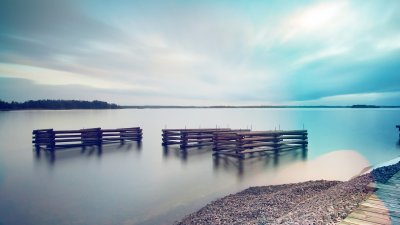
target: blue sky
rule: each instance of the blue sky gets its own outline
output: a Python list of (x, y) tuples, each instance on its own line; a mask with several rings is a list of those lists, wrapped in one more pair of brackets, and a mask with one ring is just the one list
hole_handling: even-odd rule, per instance
[(266, 104), (281, 105), (337, 105), (362, 104), (400, 105), (400, 1), (187, 1), (107, 1), (39, 0), (35, 1), (1, 0), (0, 5), (0, 98), (6, 101), (51, 98), (61, 99), (104, 100), (120, 104), (139, 105), (262, 105)]

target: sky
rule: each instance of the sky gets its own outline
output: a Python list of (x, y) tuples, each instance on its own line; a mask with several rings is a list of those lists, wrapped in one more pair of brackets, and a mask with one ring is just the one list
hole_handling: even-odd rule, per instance
[(102, 100), (123, 105), (346, 105), (359, 104), (400, 105), (400, 0), (316, 1), (256, 1), (217, 1), (187, 1), (74, 0), (0, 0), (0, 99), (6, 101), (23, 101), (33, 99), (61, 99)]

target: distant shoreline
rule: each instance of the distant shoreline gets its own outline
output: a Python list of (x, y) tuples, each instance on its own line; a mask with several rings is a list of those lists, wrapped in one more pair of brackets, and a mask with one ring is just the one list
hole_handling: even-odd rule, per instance
[(163, 106), (150, 105), (146, 106), (122, 106), (119, 108), (124, 109), (130, 108), (135, 109), (185, 109), (190, 108), (197, 109), (195, 108), (201, 109), (208, 108), (212, 109), (233, 108), (273, 108), (325, 108), (400, 108), (400, 106), (371, 106), (356, 105), (348, 106)]
[(61, 110), (84, 109), (117, 109), (121, 107), (118, 105), (101, 101), (96, 100), (92, 101), (74, 100), (54, 100), (47, 99), (43, 100), (31, 100), (23, 102), (17, 102), (13, 101), (11, 102), (7, 102), (0, 100), (0, 111), (23, 110)]
[(64, 110), (108, 110), (131, 109), (400, 109), (400, 106), (389, 106), (367, 107), (363, 107), (341, 106), (118, 106), (120, 107), (112, 108), (65, 108), (20, 108), (18, 109), (0, 108), (0, 111), (13, 111), (36, 110), (51, 110), (55, 111)]
[(29, 110), (75, 110), (80, 109), (84, 110), (87, 109), (91, 110), (96, 109), (226, 109), (234, 109), (238, 108), (249, 109), (282, 109), (297, 108), (301, 109), (336, 108), (353, 108), (362, 109), (381, 108), (385, 109), (390, 108), (400, 108), (400, 106), (389, 106), (367, 105), (357, 104), (359, 105), (341, 106), (331, 106), (327, 105), (311, 106), (276, 105), (261, 105), (257, 106), (233, 105), (225, 105), (203, 106), (190, 106), (168, 105), (126, 105), (124, 106), (97, 100), (92, 101), (72, 100), (31, 100), (23, 102), (16, 102), (14, 101), (10, 102), (0, 101), (0, 111)]

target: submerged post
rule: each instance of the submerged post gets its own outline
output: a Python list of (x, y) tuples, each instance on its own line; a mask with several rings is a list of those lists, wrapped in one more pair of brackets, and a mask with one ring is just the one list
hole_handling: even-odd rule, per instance
[(400, 137), (400, 125), (397, 125), (396, 128), (398, 128), (399, 132), (399, 139)]

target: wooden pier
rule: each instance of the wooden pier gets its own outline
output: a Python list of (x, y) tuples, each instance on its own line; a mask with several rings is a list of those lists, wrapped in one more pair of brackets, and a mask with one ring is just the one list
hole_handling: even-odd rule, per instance
[(264, 152), (272, 152), (277, 153), (281, 151), (290, 150), (301, 148), (305, 149), (308, 144), (307, 130), (294, 130), (292, 131), (257, 131), (237, 132), (233, 132), (215, 133), (214, 142), (214, 149), (215, 153), (225, 154), (230, 155), (242, 157), (247, 153)]
[(84, 146), (99, 145), (110, 143), (129, 141), (136, 141), (140, 142), (143, 136), (141, 127), (133, 127), (131, 128), (105, 129), (97, 128), (92, 128), (76, 130), (56, 130), (50, 129), (32, 130), (33, 138), (32, 142), (37, 149), (44, 147), (47, 149), (53, 150), (56, 148), (63, 148)]
[(185, 149), (189, 148), (198, 147), (212, 146), (213, 150), (215, 154), (223, 154), (241, 157), (248, 153), (265, 152), (270, 152), (277, 153), (283, 151), (297, 149), (301, 148), (306, 149), (308, 145), (308, 134), (306, 130), (278, 131), (251, 131), (247, 129), (237, 129), (235, 130), (227, 128), (211, 128), (207, 129), (162, 129), (162, 146), (179, 145), (181, 149)]
[(400, 224), (400, 172), (398, 172), (385, 184), (376, 183), (372, 183), (368, 185), (369, 189), (375, 191), (351, 213), (342, 221), (339, 223), (342, 225), (373, 225), (378, 224), (383, 225)]
[(233, 130), (229, 128), (206, 128), (202, 129), (162, 129), (162, 145), (164, 146), (175, 145), (179, 145), (181, 149), (185, 149), (190, 148), (197, 147), (214, 146), (214, 135), (218, 133), (232, 132), (249, 131), (248, 129), (237, 130)]

